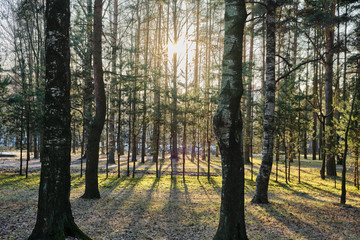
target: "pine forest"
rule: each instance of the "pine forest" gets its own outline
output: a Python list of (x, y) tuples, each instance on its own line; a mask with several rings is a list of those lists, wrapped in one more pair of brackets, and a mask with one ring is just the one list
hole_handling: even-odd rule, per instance
[(0, 239), (53, 239), (196, 240), (203, 239), (226, 240), (267, 239), (360, 239), (359, 151), (360, 147), (360, 2), (356, 0), (67, 0), (0, 0)]

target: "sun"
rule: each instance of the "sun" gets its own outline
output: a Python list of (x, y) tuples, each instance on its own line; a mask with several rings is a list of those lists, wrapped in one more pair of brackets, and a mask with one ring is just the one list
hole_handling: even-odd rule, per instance
[(177, 39), (179, 40), (175, 42), (171, 42), (171, 40), (168, 45), (168, 55), (170, 59), (173, 55), (177, 54), (178, 56), (183, 55), (186, 53), (186, 41), (182, 39)]

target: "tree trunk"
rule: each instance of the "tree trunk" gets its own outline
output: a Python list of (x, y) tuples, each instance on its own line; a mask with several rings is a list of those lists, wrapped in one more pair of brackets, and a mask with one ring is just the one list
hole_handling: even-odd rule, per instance
[[(334, 152), (336, 136), (333, 119), (334, 115), (333, 110), (334, 112), (333, 101), (333, 74), (334, 38), (334, 28), (331, 26), (325, 26), (325, 46), (326, 50), (325, 61), (325, 92), (326, 118), (326, 126), (330, 134), (326, 140), (327, 152), (327, 157), (326, 170), (327, 176), (336, 176), (336, 167), (335, 156)], [(335, 3), (327, 3), (325, 8), (326, 11), (330, 11), (330, 15), (334, 16), (335, 12)]]
[(256, 192), (252, 202), (255, 203), (268, 203), (268, 187), (271, 171), (273, 160), (274, 134), (274, 128), (275, 92), (276, 88), (275, 77), (275, 32), (276, 28), (275, 24), (276, 8), (277, 1), (267, 0), (267, 7), (266, 24), (267, 28), (266, 33), (266, 87), (265, 104), (264, 119), (263, 148), (262, 161), (256, 182)]
[(29, 239), (65, 239), (65, 237), (70, 236), (80, 239), (90, 239), (77, 226), (72, 215), (69, 197), (70, 197), (70, 185), (71, 137), (70, 94), (70, 88), (71, 84), (70, 75), (70, 54), (69, 39), (70, 17), (70, 0), (48, 0), (46, 3), (46, 18), (47, 22), (46, 29), (46, 74), (44, 128), (41, 159), (41, 172), (37, 218), (35, 227)]
[(23, 119), (24, 112), (23, 108), (21, 108), (20, 123), (20, 169), (19, 174), (22, 175), (23, 163), (23, 139), (24, 134)]
[(148, 76), (148, 71), (149, 67), (148, 64), (149, 44), (149, 39), (150, 23), (149, 2), (146, 2), (146, 34), (145, 55), (145, 77), (144, 84), (143, 105), (143, 109), (142, 130), (142, 145), (141, 158), (141, 162), (144, 163), (145, 162), (146, 148), (146, 137), (147, 123), (148, 125), (147, 118), (147, 90), (147, 82), (150, 78)]
[[(166, 146), (166, 142), (167, 116), (167, 109), (168, 108), (164, 107), (163, 114), (164, 121), (163, 128), (162, 142), (163, 146), (162, 153), (162, 158), (163, 162), (165, 160)], [(165, 51), (165, 89), (164, 104), (167, 104), (168, 98), (168, 67), (169, 55), (167, 49)], [(169, 36), (170, 12), (170, 2), (168, 0), (167, 6), (167, 8), (166, 31), (165, 45), (167, 46), (169, 42)]]
[(96, 106), (96, 111), (95, 116), (90, 125), (88, 140), (87, 158), (85, 180), (85, 194), (81, 197), (91, 199), (96, 198), (100, 198), (100, 195), (98, 187), (98, 173), (99, 151), (99, 144), (105, 120), (106, 110), (106, 99), (104, 87), (102, 64), (102, 45), (101, 41), (102, 33), (102, 0), (95, 0), (94, 5), (94, 21), (93, 36), (94, 40), (93, 44), (94, 68), (94, 83)]
[(359, 190), (359, 148), (360, 147), (356, 146), (354, 160), (354, 186), (358, 188)]
[[(38, 136), (35, 134), (34, 133), (33, 140), (33, 145), (34, 143), (33, 147), (34, 155), (34, 159), (38, 159), (39, 158), (38, 145)], [(77, 141), (73, 142), (76, 143), (76, 142)]]
[[(251, 149), (250, 141), (252, 133), (251, 128), (252, 119), (251, 115), (252, 105), (252, 88), (253, 70), (252, 72), (253, 66), (253, 56), (254, 50), (253, 52), (254, 44), (254, 28), (255, 22), (253, 21), (252, 20), (249, 31), (250, 33), (250, 51), (249, 62), (250, 66), (249, 71), (249, 75), (247, 84), (247, 88), (246, 109), (246, 116), (245, 137), (246, 135), (245, 142), (245, 155), (244, 153), (245, 158), (244, 160), (245, 164), (250, 164), (250, 147)], [(253, 11), (250, 18), (254, 17)], [(252, 6), (254, 5), (253, 3)]]
[[(111, 83), (111, 87), (110, 91), (113, 92), (113, 89), (116, 89), (116, 80), (115, 73), (116, 75), (116, 70), (117, 48), (118, 50), (117, 44), (118, 22), (118, 0), (114, 0), (113, 18), (112, 25), (112, 32), (113, 32), (111, 45), (112, 49), (111, 56), (111, 70), (114, 75), (112, 76)], [(116, 112), (111, 109), (115, 104), (116, 103), (115, 98), (116, 94), (114, 92), (111, 97), (111, 102), (109, 112), (110, 110), (109, 132), (109, 152), (108, 157), (109, 161), (107, 161), (111, 164), (115, 164), (115, 113)]]
[(154, 122), (153, 143), (152, 145), (153, 149), (153, 160), (156, 164), (156, 175), (157, 179), (159, 177), (158, 158), (159, 153), (160, 135), (160, 122), (161, 108), (160, 97), (161, 99), (160, 90), (160, 79), (159, 79), (161, 75), (161, 63), (162, 61), (160, 52), (162, 41), (161, 43), (162, 38), (161, 33), (161, 24), (163, 5), (163, 1), (159, 1), (159, 13), (157, 31), (157, 47), (158, 58), (157, 61), (157, 70), (159, 71), (154, 80), (154, 89), (155, 87), (154, 96), (155, 109), (154, 112), (155, 118)]
[(91, 74), (92, 70), (92, 66), (93, 44), (93, 28), (92, 30), (93, 24), (93, 9), (92, 0), (87, 0), (87, 8), (86, 25), (87, 41), (86, 48), (86, 52), (84, 58), (84, 72), (83, 70), (84, 78), (84, 82), (85, 82), (83, 90), (84, 112), (83, 126), (84, 130), (85, 146), (84, 156), (88, 156), (87, 152), (88, 146), (88, 142), (90, 127), (90, 122), (92, 118), (93, 107), (94, 93), (94, 87), (93, 78)]
[(244, 211), (244, 165), (242, 139), (242, 127), (241, 108), (240, 103), (243, 91), (242, 74), (242, 48), (244, 28), (247, 14), (246, 15), (245, 1), (229, 0), (225, 0), (225, 27), (223, 67), (221, 89), (218, 108), (213, 120), (214, 132), (221, 151), (222, 170), (222, 185), (221, 204), (219, 225), (214, 240), (234, 240), (247, 239), (245, 226)]
[[(340, 203), (343, 204), (347, 203), (346, 202), (346, 161), (348, 149), (348, 136), (351, 123), (352, 119), (351, 120), (354, 108), (354, 105), (356, 97), (356, 93), (352, 101), (351, 110), (345, 133), (344, 144), (345, 145), (343, 154), (342, 163), (342, 180), (341, 195), (341, 199)], [(356, 87), (360, 87), (359, 84), (357, 84), (358, 86)]]
[[(175, 160), (175, 164), (177, 164), (178, 158), (177, 137), (178, 133), (177, 106), (177, 97), (178, 99), (177, 90), (177, 70), (178, 66), (177, 59), (177, 52), (174, 52), (172, 58), (173, 56), (173, 72), (172, 85), (173, 83), (172, 90), (172, 112), (171, 133), (171, 158), (172, 164), (173, 164)], [(177, 29), (178, 25), (177, 18), (177, 0), (173, 0), (173, 20), (174, 40), (174, 44), (177, 44), (178, 38), (178, 33)]]
[[(140, 43), (141, 26), (140, 7), (140, 0), (137, 0), (136, 8), (137, 28), (136, 32), (135, 51), (135, 70), (134, 72), (135, 76), (133, 81), (134, 81), (133, 91), (132, 96), (133, 97), (132, 104), (132, 128), (131, 126), (132, 132), (132, 162), (136, 163), (137, 159), (137, 150), (138, 150), (136, 125), (137, 117), (136, 119), (137, 113), (137, 79), (139, 71), (140, 57), (139, 53)], [(135, 172), (135, 169), (133, 169), (133, 172)], [(135, 167), (135, 163), (133, 166)]]
[[(183, 179), (185, 182), (185, 168), (186, 160), (185, 162), (187, 151), (187, 119), (188, 103), (187, 105), (188, 99), (188, 80), (189, 66), (188, 68), (189, 60), (188, 42), (186, 42), (186, 53), (185, 72), (185, 97), (184, 95), (185, 103), (184, 117), (183, 124), (183, 150), (182, 154), (183, 166)], [(187, 16), (185, 25), (186, 29), (186, 40), (188, 37), (188, 18)], [(188, 17), (189, 12), (189, 8), (187, 3), (186, 5), (186, 14)]]
[[(313, 111), (313, 125), (312, 144), (312, 156), (313, 160), (316, 160), (317, 150), (318, 146), (317, 137), (317, 132), (318, 118), (315, 109)], [(313, 83), (313, 90), (312, 94), (314, 95), (313, 101), (313, 105), (316, 106), (317, 106), (317, 102), (318, 96), (317, 98), (318, 92), (318, 63), (315, 62), (313, 72), (314, 72)], [(315, 40), (316, 38), (316, 30), (315, 32)]]
[[(200, 0), (196, 0), (196, 29), (195, 46), (194, 67), (194, 93), (195, 97), (194, 104), (196, 108), (198, 104), (199, 91), (198, 89), (199, 87), (199, 54), (200, 34), (200, 3), (201, 5)], [(194, 118), (193, 120), (195, 124), (193, 125), (192, 130), (192, 146), (191, 157), (191, 161), (194, 161), (197, 155), (196, 149), (196, 137), (197, 133), (196, 129), (197, 129), (196, 123), (198, 122), (196, 114), (194, 114)], [(197, 151), (199, 151), (198, 147)]]

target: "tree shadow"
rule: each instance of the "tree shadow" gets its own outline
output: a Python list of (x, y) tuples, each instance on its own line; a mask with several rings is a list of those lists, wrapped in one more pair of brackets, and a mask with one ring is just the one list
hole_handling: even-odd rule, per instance
[(214, 188), (214, 191), (218, 194), (216, 195), (220, 195), (221, 193), (221, 191), (222, 187), (218, 185), (218, 183), (212, 178), (214, 177), (210, 177), (208, 180), (209, 184)]
[[(298, 234), (307, 239), (324, 239), (325, 235), (323, 231), (319, 229), (315, 226), (300, 219), (292, 213), (287, 211), (286, 207), (284, 207), (280, 204), (270, 203), (272, 204), (257, 204), (262, 208), (271, 216), (275, 218), (278, 221), (283, 223), (288, 229), (292, 231), (295, 235)], [(280, 236), (282, 236), (282, 232), (279, 232)]]

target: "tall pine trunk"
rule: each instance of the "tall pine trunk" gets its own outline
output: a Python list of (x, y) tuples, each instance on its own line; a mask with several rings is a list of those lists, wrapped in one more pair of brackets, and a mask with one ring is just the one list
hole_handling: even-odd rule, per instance
[[(333, 119), (334, 118), (333, 95), (333, 72), (334, 40), (334, 28), (331, 26), (325, 26), (325, 46), (326, 50), (325, 61), (325, 96), (326, 120), (326, 127), (329, 132), (328, 136), (326, 140), (327, 154), (326, 170), (327, 176), (336, 176), (336, 167), (335, 156), (334, 152), (336, 136)], [(335, 3), (331, 3), (327, 2), (325, 10), (330, 12), (331, 16), (335, 16)]]
[[(244, 158), (245, 164), (250, 164), (250, 148), (252, 148), (250, 141), (252, 133), (251, 125), (252, 121), (251, 115), (252, 105), (252, 94), (253, 62), (253, 58), (254, 36), (254, 26), (255, 24), (253, 20), (252, 22), (249, 29), (250, 35), (250, 48), (249, 65), (250, 63), (249, 71), (249, 75), (247, 84), (247, 88), (246, 109), (246, 116), (245, 137), (246, 135), (245, 142), (245, 155), (244, 153), (245, 159)], [(254, 16), (252, 12), (251, 17), (252, 19)]]
[(108, 162), (112, 164), (115, 164), (115, 111), (111, 109), (115, 104), (116, 102), (116, 94), (113, 89), (116, 89), (116, 78), (115, 76), (116, 72), (116, 68), (117, 50), (118, 49), (117, 44), (118, 22), (118, 0), (114, 0), (112, 28), (113, 33), (111, 41), (111, 49), (112, 47), (111, 54), (111, 70), (113, 75), (111, 81), (111, 86), (110, 91), (114, 93), (110, 95), (112, 96), (111, 97), (110, 101), (111, 101), (109, 112), (110, 110), (109, 133), (109, 152), (108, 157), (109, 161)]
[(91, 199), (96, 198), (100, 198), (100, 195), (98, 187), (98, 174), (99, 152), (99, 144), (105, 120), (106, 110), (106, 99), (104, 87), (102, 63), (102, 45), (101, 41), (102, 35), (102, 0), (95, 0), (94, 5), (94, 21), (93, 36), (94, 78), (94, 83), (96, 106), (96, 112), (89, 129), (86, 169), (85, 180), (85, 194), (81, 197)]

